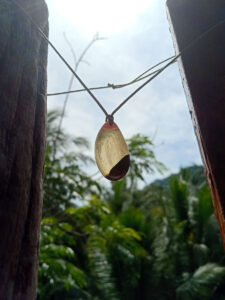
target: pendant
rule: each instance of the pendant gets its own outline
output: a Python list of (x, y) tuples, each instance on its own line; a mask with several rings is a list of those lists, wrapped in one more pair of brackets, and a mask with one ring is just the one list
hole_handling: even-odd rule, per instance
[(123, 136), (120, 130), (116, 124), (112, 120), (111, 122), (107, 120), (100, 130), (97, 136), (95, 144), (95, 157), (97, 165), (100, 171), (105, 178), (112, 181), (116, 181), (124, 177), (129, 170), (130, 160), (128, 149), (127, 145)]

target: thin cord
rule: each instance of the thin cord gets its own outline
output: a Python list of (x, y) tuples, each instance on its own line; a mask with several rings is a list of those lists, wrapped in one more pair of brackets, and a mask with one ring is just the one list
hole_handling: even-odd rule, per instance
[[(61, 113), (59, 117), (58, 129), (57, 127), (57, 129), (55, 138), (53, 140), (53, 161), (55, 161), (56, 154), (57, 148), (57, 144), (62, 126), (64, 117), (65, 115), (66, 108), (69, 98), (70, 94), (66, 94)], [(76, 73), (77, 69), (77, 60), (76, 55), (70, 43), (67, 39), (65, 33), (64, 34), (64, 38), (70, 48), (73, 57), (74, 63), (74, 70)], [(74, 77), (72, 73), (71, 76), (69, 83), (68, 90), (71, 90), (72, 85), (75, 77)]]
[(136, 78), (135, 79), (134, 81), (136, 81), (140, 78), (144, 76), (142, 75), (144, 75), (158, 66), (168, 61), (169, 60), (173, 59), (175, 57), (174, 55), (166, 59), (163, 59), (165, 60), (159, 62), (153, 66), (148, 69)]
[[(138, 82), (158, 72), (161, 68), (153, 72), (138, 79), (130, 81), (130, 82), (123, 84), (114, 84), (108, 83), (108, 85), (104, 86), (88, 88), (91, 90), (96, 90), (107, 89), (111, 88), (114, 89), (118, 89), (123, 88)], [(87, 91), (84, 89), (78, 89), (76, 90), (68, 91), (55, 93), (47, 94), (47, 96), (55, 96), (67, 94), (73, 93), (77, 93)]]
[(161, 73), (168, 67), (172, 64), (177, 60), (177, 58), (181, 56), (181, 53), (179, 53), (174, 59), (167, 64), (162, 68), (154, 75), (145, 82), (140, 86), (125, 99), (121, 104), (117, 106), (115, 110), (110, 114), (112, 116), (123, 106), (138, 92), (145, 86), (149, 83)]
[[(116, 84), (108, 83), (107, 85), (103, 86), (89, 88), (89, 90), (95, 90), (110, 89), (110, 88), (114, 89), (118, 89), (123, 88), (138, 82), (158, 72), (160, 70), (157, 70), (147, 75), (135, 80), (133, 80), (127, 83), (123, 84)], [(84, 89), (77, 89), (75, 90), (68, 91), (53, 93), (47, 94), (47, 96), (55, 96), (67, 94), (73, 93), (77, 93), (87, 91)]]
[[(147, 73), (151, 70), (163, 63), (168, 61), (175, 57), (175, 55), (164, 60), (159, 62), (155, 65), (151, 67), (137, 77), (131, 81), (127, 83), (123, 84), (114, 84), (108, 83), (107, 85), (103, 86), (88, 88), (91, 90), (110, 89), (108, 88), (117, 89), (122, 88), (133, 84), (146, 78), (154, 74), (160, 70), (158, 69), (153, 72), (149, 74), (145, 75)], [(47, 94), (47, 96), (55, 96), (62, 95), (66, 94), (75, 93), (86, 91), (85, 89), (75, 89), (77, 90), (66, 91), (62, 92), (52, 93)], [(144, 75), (146, 76), (143, 76)]]
[(154, 79), (167, 68), (172, 64), (184, 53), (194, 45), (198, 42), (209, 33), (218, 27), (224, 24), (225, 24), (225, 19), (224, 19), (211, 27), (196, 38), (191, 42), (176, 55), (172, 61), (171, 61), (163, 67), (154, 75), (138, 88), (131, 94), (119, 105), (116, 108), (110, 115), (112, 116), (124, 105), (139, 91), (146, 85), (152, 81)]
[[(130, 100), (133, 96), (154, 79), (172, 64), (184, 53), (204, 37), (209, 33), (218, 27), (224, 24), (225, 20), (223, 20), (214, 25), (204, 32), (199, 36), (196, 38), (176, 55), (170, 62), (163, 67), (156, 73), (139, 87), (133, 92), (119, 105), (116, 108), (111, 114), (108, 114), (104, 107), (101, 104), (91, 91), (80, 78), (69, 64), (50, 41), (40, 28), (32, 19), (27, 13), (23, 7), (13, 0), (11, 1), (22, 11), (32, 24), (36, 27), (38, 31), (41, 35), (49, 44), (70, 70), (81, 84), (101, 109), (106, 116), (106, 119), (110, 121), (112, 120), (115, 113)], [(136, 78), (137, 79), (145, 73), (143, 73), (143, 74)]]
[(25, 15), (29, 20), (33, 26), (35, 26), (38, 31), (43, 38), (44, 38), (57, 54), (65, 64), (68, 68), (73, 74), (80, 83), (93, 99), (97, 104), (106, 116), (107, 118), (108, 114), (107, 111), (105, 109), (98, 100), (95, 96), (89, 89), (82, 80), (76, 73), (73, 69), (60, 53), (56, 48), (50, 41), (48, 38), (41, 29), (32, 19), (23, 7), (19, 4), (13, 0), (12, 1)]
[[(86, 89), (79, 89), (75, 90), (62, 92), (54, 93), (47, 94), (48, 97), (52, 96), (65, 95), (63, 94), (77, 93), (86, 91)], [(111, 86), (99, 86), (101, 87), (97, 87), (89, 88), (89, 90), (98, 90), (112, 88)]]
[[(64, 38), (70, 49), (71, 50), (74, 61), (74, 67), (73, 71), (77, 73), (78, 68), (81, 62), (83, 62), (83, 59), (88, 51), (91, 47), (96, 41), (104, 39), (99, 37), (98, 34), (95, 34), (93, 38), (85, 48), (77, 60), (76, 55), (72, 46), (70, 42), (67, 38), (65, 32), (64, 34)], [(68, 103), (70, 93), (66, 93), (66, 96), (63, 105), (62, 114), (61, 112), (58, 128), (58, 132), (60, 132), (65, 114), (67, 105)], [(71, 76), (68, 88), (68, 92), (70, 91), (75, 77), (74, 77), (72, 73)], [(56, 137), (56, 141), (58, 139), (57, 135)], [(86, 89), (83, 90), (86, 91)]]

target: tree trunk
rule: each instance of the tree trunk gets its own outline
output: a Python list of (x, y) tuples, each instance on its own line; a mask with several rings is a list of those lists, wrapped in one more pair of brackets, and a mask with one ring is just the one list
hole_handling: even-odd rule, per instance
[(225, 37), (225, 23), (221, 22), (225, 20), (225, 0), (167, 0), (168, 14), (171, 25), (171, 30), (177, 52), (181, 50), (206, 31), (220, 22), (220, 26), (215, 28), (196, 43), (182, 55), (179, 61), (179, 65), (190, 111), (205, 169), (206, 174), (211, 191), (216, 217), (217, 217), (224, 246), (225, 247)]
[[(14, 299), (31, 300), (36, 298), (36, 290), (38, 263), (39, 241), (42, 200), (42, 185), (45, 148), (46, 114), (46, 83), (47, 45), (34, 27), (25, 16), (23, 12), (10, 0), (0, 0), (0, 300)], [(44, 0), (16, 0), (31, 15), (33, 20), (48, 34), (48, 12)]]

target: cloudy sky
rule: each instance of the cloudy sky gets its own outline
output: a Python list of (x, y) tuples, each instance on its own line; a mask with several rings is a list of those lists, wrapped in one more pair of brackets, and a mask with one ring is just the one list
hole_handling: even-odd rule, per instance
[[(151, 66), (168, 57), (174, 55), (174, 51), (168, 24), (164, 0), (116, 0), (112, 1), (100, 0), (47, 0), (50, 17), (50, 39), (67, 60), (73, 65), (73, 56), (63, 36), (65, 32), (68, 39), (73, 46), (77, 57), (92, 39), (97, 32), (106, 39), (95, 42), (85, 57), (88, 64), (84, 63), (79, 66), (78, 73), (89, 87), (101, 86), (110, 83), (119, 84), (127, 82), (133, 79)], [(141, 91), (116, 114), (115, 120), (126, 139), (138, 133), (154, 138), (156, 157), (168, 167), (171, 173), (182, 167), (192, 164), (200, 164), (201, 160), (188, 109), (177, 64), (174, 64)], [(89, 139), (92, 146), (91, 150), (92, 156), (94, 151), (94, 142), (97, 134), (105, 119), (103, 114), (87, 93), (77, 93), (70, 96), (63, 125), (68, 132), (76, 136), (83, 136)], [(48, 78), (48, 93), (67, 91), (71, 73), (50, 48), (49, 53)], [(102, 90), (94, 93), (110, 112), (138, 86), (133, 85), (119, 90)], [(61, 108), (65, 96), (48, 97), (48, 109)], [(81, 88), (79, 84), (75, 79), (73, 89)], [(90, 171), (94, 173), (97, 168)]]

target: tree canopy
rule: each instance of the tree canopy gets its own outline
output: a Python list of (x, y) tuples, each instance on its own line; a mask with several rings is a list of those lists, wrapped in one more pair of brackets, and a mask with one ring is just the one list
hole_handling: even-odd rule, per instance
[[(131, 168), (125, 179), (112, 183), (110, 188), (100, 184), (85, 173), (83, 166), (94, 163), (83, 149), (88, 149), (88, 142), (83, 138), (76, 138), (69, 136), (62, 131), (58, 132), (55, 123), (58, 117), (58, 112), (50, 112), (49, 117), (44, 190), (44, 198), (39, 269), (39, 278), (38, 299), (123, 300), (154, 300), (225, 299), (225, 257), (208, 187), (201, 166), (195, 166), (181, 169), (179, 173), (157, 181), (140, 189), (138, 182), (143, 181), (146, 175), (157, 171), (162, 173), (166, 167), (155, 158), (153, 142), (148, 137), (140, 135), (133, 136), (127, 141), (131, 157)], [(54, 147), (56, 135), (58, 136), (56, 152)]]

